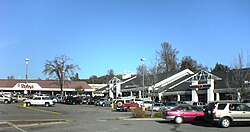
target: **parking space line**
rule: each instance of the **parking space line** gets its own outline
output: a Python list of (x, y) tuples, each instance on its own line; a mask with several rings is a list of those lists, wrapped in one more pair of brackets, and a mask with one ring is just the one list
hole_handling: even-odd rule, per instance
[(46, 110), (41, 109), (32, 107), (24, 107), (20, 105), (17, 105), (20, 107), (34, 110), (46, 113), (57, 114), (55, 115), (63, 114), (59, 112), (57, 112)]
[(22, 132), (28, 132), (24, 130), (9, 122), (6, 122), (7, 124), (15, 128), (16, 129), (17, 129)]

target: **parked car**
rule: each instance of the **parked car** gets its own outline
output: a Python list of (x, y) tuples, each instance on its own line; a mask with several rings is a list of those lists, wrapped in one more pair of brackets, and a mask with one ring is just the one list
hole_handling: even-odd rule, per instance
[(65, 100), (65, 104), (72, 104), (70, 105), (82, 104), (82, 98), (79, 96), (75, 97), (71, 96), (67, 96)]
[(15, 100), (15, 102), (22, 102), (26, 100), (27, 98), (28, 100), (28, 98), (22, 95), (14, 95), (13, 97)]
[(57, 101), (55, 102), (58, 103), (62, 103), (62, 100), (66, 98), (65, 96), (57, 96), (55, 97)]
[(66, 96), (62, 96), (60, 100), (61, 105), (62, 104), (65, 104), (66, 100)]
[(4, 95), (0, 94), (0, 102), (2, 102), (6, 104), (11, 103), (12, 103), (12, 98)]
[(179, 105), (186, 104), (188, 104), (183, 101), (170, 101), (166, 103), (165, 107), (161, 108), (164, 110), (162, 111), (169, 110), (170, 110), (178, 106)]
[(91, 105), (95, 105), (96, 100), (100, 99), (102, 97), (96, 96), (94, 97), (88, 97), (87, 99), (87, 103), (85, 104)]
[(31, 99), (27, 99), (24, 101), (26, 104), (26, 106), (37, 105), (43, 105), (47, 107), (54, 105), (54, 104), (53, 100), (46, 96), (36, 96)]
[(114, 103), (114, 109), (117, 111), (129, 111), (137, 107), (139, 107), (139, 104), (138, 104), (134, 102), (129, 99), (117, 99)]
[(155, 103), (153, 106), (153, 108), (152, 108), (152, 104), (148, 109), (149, 111), (153, 110), (154, 111), (161, 111), (162, 109), (162, 107), (164, 107), (163, 103)]
[(135, 103), (136, 103), (141, 107), (143, 104), (143, 99), (137, 98), (130, 100), (133, 101)]
[(152, 101), (144, 101), (143, 104), (144, 106), (148, 111), (149, 107), (152, 107)]
[(82, 98), (82, 102), (83, 104), (87, 104), (89, 98), (92, 98), (88, 96)]
[(231, 124), (235, 122), (249, 122), (250, 120), (250, 108), (246, 103), (228, 102), (216, 102), (208, 104), (205, 110), (205, 120), (214, 123), (218, 124), (221, 127), (226, 128), (230, 127)]
[(106, 106), (110, 106), (111, 104), (111, 103), (110, 99), (105, 98), (101, 98), (97, 100), (95, 104), (97, 106), (104, 106), (102, 107)]
[(162, 113), (162, 117), (167, 120), (173, 121), (177, 124), (180, 124), (184, 122), (188, 122), (193, 121), (197, 119), (203, 119), (204, 117), (204, 113), (202, 108), (200, 107), (190, 105), (186, 104), (187, 105), (179, 105), (176, 107), (170, 110), (167, 110)]

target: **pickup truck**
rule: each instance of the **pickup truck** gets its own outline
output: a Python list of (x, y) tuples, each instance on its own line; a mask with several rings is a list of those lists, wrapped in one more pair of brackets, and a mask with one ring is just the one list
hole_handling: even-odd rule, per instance
[(130, 111), (130, 110), (135, 108), (140, 106), (139, 105), (139, 104), (136, 103), (130, 100), (119, 99), (115, 101), (115, 106), (114, 107), (116, 111)]
[(54, 103), (52, 99), (46, 96), (36, 96), (31, 99), (27, 99), (24, 101), (28, 107), (32, 105), (43, 105), (47, 107), (54, 105)]
[(6, 103), (4, 104), (12, 103), (12, 98), (7, 96), (3, 95), (0, 94), (0, 102)]

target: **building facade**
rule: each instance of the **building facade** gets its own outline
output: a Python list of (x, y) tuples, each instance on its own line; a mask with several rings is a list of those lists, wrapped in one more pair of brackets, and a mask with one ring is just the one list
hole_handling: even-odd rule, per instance
[[(58, 81), (50, 80), (28, 80), (28, 81), (26, 84), (26, 80), (0, 80), (0, 92), (9, 92), (25, 94), (33, 94), (37, 93), (42, 94), (47, 94), (52, 95), (61, 94), (61, 89), (59, 84)], [(87, 84), (86, 82), (82, 81), (64, 81), (64, 84), (63, 89), (64, 95), (73, 94), (77, 94), (75, 93), (79, 90), (83, 90), (86, 93), (90, 93), (94, 91), (96, 89), (94, 89)]]

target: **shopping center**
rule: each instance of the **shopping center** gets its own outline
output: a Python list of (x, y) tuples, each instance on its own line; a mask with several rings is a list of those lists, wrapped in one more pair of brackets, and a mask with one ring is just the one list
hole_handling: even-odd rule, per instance
[[(202, 70), (196, 73), (188, 69), (186, 69), (181, 71), (162, 74), (157, 75), (156, 80), (155, 78), (155, 83), (146, 83), (146, 77), (141, 77), (131, 76), (130, 78), (122, 79), (114, 78), (110, 81), (108, 86), (104, 89), (100, 90), (100, 92), (104, 93), (108, 96), (112, 98), (116, 98), (120, 96), (126, 96), (142, 98), (152, 97), (156, 97), (157, 100), (177, 101), (196, 102), (204, 102), (206, 103), (215, 101), (226, 100), (236, 100), (241, 98), (240, 93), (242, 89), (242, 85), (235, 85), (238, 84), (234, 81), (236, 76), (234, 75), (235, 70), (233, 70), (222, 72), (217, 72), (213, 74), (206, 71)], [(243, 81), (244, 88), (246, 93), (250, 92), (249, 91), (250, 81), (250, 77), (247, 72), (246, 68), (242, 73), (246, 75)], [(244, 97), (249, 98), (248, 95)], [(146, 84), (142, 84), (143, 81)]]

